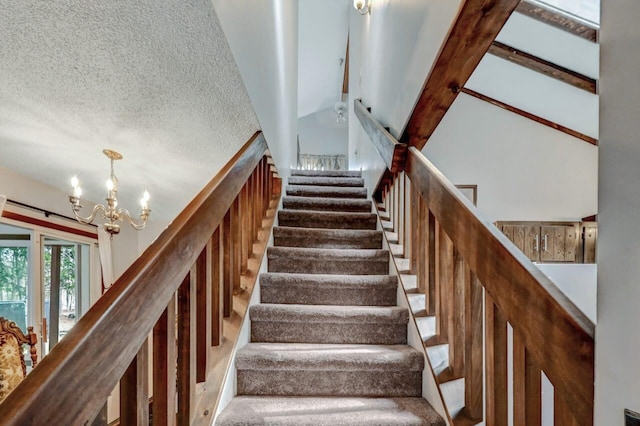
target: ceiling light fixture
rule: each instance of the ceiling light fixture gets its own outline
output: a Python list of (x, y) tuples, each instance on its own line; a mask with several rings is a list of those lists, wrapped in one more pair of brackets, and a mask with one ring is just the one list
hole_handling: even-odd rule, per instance
[(99, 204), (95, 206), (90, 216), (86, 217), (78, 216), (82, 207), (80, 204), (80, 197), (82, 193), (77, 176), (72, 176), (71, 183), (74, 192), (69, 197), (75, 217), (78, 222), (85, 224), (91, 224), (97, 216), (98, 212), (102, 212), (101, 217), (108, 222), (102, 225), (103, 229), (112, 236), (120, 232), (120, 225), (115, 222), (119, 221), (123, 222), (126, 220), (135, 230), (142, 230), (146, 225), (149, 215), (151, 211), (148, 206), (148, 202), (150, 197), (148, 192), (144, 191), (143, 196), (140, 201), (141, 206), (140, 215), (140, 222), (136, 222), (131, 216), (128, 210), (121, 208), (117, 208), (118, 204), (117, 198), (118, 184), (118, 180), (115, 175), (113, 165), (115, 160), (119, 160), (123, 158), (121, 154), (113, 150), (105, 149), (102, 151), (110, 160), (110, 175), (106, 182), (107, 191), (106, 206)]
[(361, 14), (364, 15), (370, 13), (370, 0), (354, 0), (353, 5), (356, 10)]

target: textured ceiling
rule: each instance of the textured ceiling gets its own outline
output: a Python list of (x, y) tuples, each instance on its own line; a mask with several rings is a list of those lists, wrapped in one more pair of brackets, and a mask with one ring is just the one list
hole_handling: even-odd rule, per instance
[(108, 159), (101, 154), (103, 148), (115, 149), (124, 155), (124, 160), (116, 163), (116, 174), (120, 181), (119, 204), (136, 212), (138, 199), (145, 188), (151, 193), (152, 218), (167, 220), (174, 217), (181, 209), (259, 127), (256, 117), (210, 0), (117, 0), (101, 1), (71, 0), (0, 0), (0, 157), (0, 165), (68, 192), (70, 176), (77, 174), (83, 187), (83, 198), (100, 203), (105, 193), (104, 183), (108, 175)]

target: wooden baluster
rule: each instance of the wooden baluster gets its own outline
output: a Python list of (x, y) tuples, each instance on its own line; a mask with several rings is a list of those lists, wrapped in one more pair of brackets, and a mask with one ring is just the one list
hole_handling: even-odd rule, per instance
[(233, 275), (232, 260), (233, 256), (232, 251), (232, 222), (231, 218), (233, 213), (233, 208), (231, 207), (225, 214), (222, 225), (222, 241), (223, 263), (223, 316), (226, 318), (230, 316), (233, 308)]
[(231, 212), (231, 260), (232, 274), (233, 294), (239, 294), (241, 291), (240, 285), (241, 271), (241, 236), (240, 209), (239, 196), (237, 196), (232, 204)]
[[(580, 424), (573, 415), (572, 410), (570, 405), (566, 403), (565, 399), (560, 396), (558, 392), (554, 392), (554, 426), (592, 426), (590, 425)], [(588, 417), (592, 419), (591, 415)]]
[(428, 224), (426, 221), (427, 214), (426, 213), (427, 209), (423, 199), (419, 197), (417, 205), (417, 211), (416, 216), (418, 225), (416, 231), (416, 274), (417, 288), (419, 293), (425, 294), (425, 314), (427, 310), (428, 298), (427, 290), (428, 282), (428, 273), (427, 250), (425, 243), (425, 241), (428, 237)]
[(406, 252), (405, 237), (405, 221), (406, 223), (405, 214), (405, 202), (404, 177), (404, 173), (402, 172), (398, 174), (397, 182), (398, 188), (398, 212), (397, 210), (398, 222), (397, 230), (398, 236), (398, 242), (402, 247), (402, 251), (401, 255), (403, 258)]
[(384, 210), (385, 210), (387, 217), (390, 217), (389, 200), (389, 185), (385, 184), (384, 188), (383, 199)]
[(137, 426), (149, 424), (149, 404), (148, 381), (148, 339), (145, 339), (137, 354), (134, 358), (120, 381), (120, 425), (125, 426)]
[(255, 230), (255, 219), (254, 221), (256, 206), (254, 194), (255, 192), (255, 170), (251, 175), (248, 181), (248, 198), (249, 202), (248, 223), (248, 228), (250, 233), (248, 251), (248, 258), (253, 254), (253, 244), (255, 240), (256, 235)]
[(396, 175), (393, 173), (390, 185), (391, 185), (390, 191), (390, 211), (389, 215), (391, 224), (391, 232), (397, 232), (397, 192)]
[[(434, 216), (429, 209), (427, 217), (425, 214), (425, 224), (423, 225), (427, 230), (428, 241), (422, 241), (421, 244), (425, 244), (427, 247), (426, 262), (428, 259), (428, 278), (426, 302), (426, 307), (427, 315), (438, 315), (438, 284), (439, 252), (438, 245), (437, 222)], [(438, 322), (436, 319), (436, 326)]]
[(211, 346), (220, 346), (222, 338), (223, 324), (222, 320), (223, 316), (222, 308), (223, 284), (221, 280), (222, 276), (221, 254), (220, 252), (221, 242), (220, 227), (217, 227), (213, 235), (211, 241), (211, 305)]
[(469, 279), (465, 281), (465, 325), (464, 329), (465, 337), (465, 376), (465, 414), (471, 419), (481, 421), (483, 416), (483, 332), (482, 285), (477, 276), (469, 271), (470, 275)]
[(486, 426), (506, 426), (508, 422), (507, 365), (507, 322), (503, 315), (487, 293), (485, 297), (486, 369)]
[(253, 192), (251, 195), (253, 198), (253, 241), (256, 241), (258, 238), (258, 233), (260, 230), (260, 219), (262, 206), (260, 204), (260, 198), (258, 194), (260, 193), (260, 173), (258, 172), (258, 168), (257, 166), (253, 172)]
[(442, 228), (438, 225), (437, 229), (438, 247), (438, 271), (437, 288), (438, 294), (437, 307), (437, 317), (436, 321), (439, 339), (440, 342), (447, 342), (451, 344), (450, 339), (452, 339), (453, 315), (452, 305), (454, 284), (454, 255), (452, 242)]
[(269, 166), (267, 161), (267, 157), (263, 157), (263, 173), (262, 171), (264, 185), (263, 186), (263, 204), (264, 208), (263, 217), (266, 218), (269, 205), (269, 198), (268, 194), (269, 182)]
[(425, 225), (420, 221), (419, 214), (419, 206), (422, 198), (417, 189), (413, 186), (411, 186), (411, 202), (410, 209), (412, 229), (411, 232), (411, 241), (410, 274), (417, 275), (418, 265), (417, 267), (419, 256), (420, 236), (421, 228)]
[(247, 231), (249, 234), (249, 244), (247, 248), (247, 256), (250, 257), (253, 253), (253, 242), (255, 241), (253, 237), (255, 235), (253, 230), (255, 222), (253, 220), (254, 211), (256, 207), (255, 202), (253, 195), (254, 182), (253, 179), (253, 172), (247, 181)]
[(525, 346), (522, 338), (514, 330), (513, 337), (513, 396), (514, 424), (519, 425), (534, 426), (541, 425), (542, 406), (541, 397), (541, 370), (534, 362), (531, 355)]
[(465, 288), (469, 287), (467, 281), (470, 281), (471, 277), (469, 268), (457, 249), (453, 248), (453, 279), (450, 293), (448, 310), (450, 317), (449, 328), (448, 332), (449, 338), (449, 368), (453, 378), (460, 378), (464, 377), (465, 331)]
[(154, 426), (174, 426), (176, 422), (176, 326), (176, 299), (174, 295), (154, 327), (153, 334), (153, 401), (152, 405)]
[(404, 208), (403, 212), (404, 220), (404, 231), (403, 235), (404, 237), (402, 243), (404, 246), (404, 258), (412, 260), (412, 253), (413, 248), (412, 243), (412, 226), (414, 226), (414, 222), (412, 222), (412, 212), (411, 208), (412, 204), (412, 189), (407, 175), (403, 172), (404, 187), (403, 191), (404, 203), (403, 202)]
[(189, 426), (194, 416), (195, 407), (196, 363), (196, 356), (195, 344), (196, 328), (195, 315), (196, 305), (195, 300), (196, 288), (194, 276), (195, 272), (193, 268), (186, 276), (178, 290), (178, 325), (177, 348), (177, 383), (178, 397), (177, 426)]
[(252, 196), (254, 199), (254, 206), (255, 206), (253, 218), (254, 237), (254, 241), (257, 240), (259, 231), (261, 226), (261, 212), (262, 208), (259, 195), (262, 181), (261, 176), (259, 172), (259, 167), (256, 167), (254, 174), (254, 184), (255, 182), (254, 190)]
[(241, 272), (243, 275), (247, 273), (248, 269), (249, 245), (248, 228), (248, 222), (247, 220), (250, 214), (248, 199), (248, 185), (245, 184), (239, 194), (240, 200), (240, 207), (239, 211), (241, 220), (241, 225), (240, 229), (241, 237)]
[(204, 382), (210, 367), (209, 355), (212, 334), (211, 330), (212, 324), (210, 320), (212, 313), (212, 261), (211, 263), (212, 248), (210, 240), (200, 254), (196, 262), (196, 290), (197, 294), (196, 301), (196, 319), (197, 337), (196, 350), (197, 368), (196, 379), (198, 383)]

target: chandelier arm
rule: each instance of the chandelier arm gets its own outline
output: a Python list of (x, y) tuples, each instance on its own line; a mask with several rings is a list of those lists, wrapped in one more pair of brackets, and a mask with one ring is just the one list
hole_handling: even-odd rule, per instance
[(105, 207), (102, 205), (95, 205), (91, 214), (87, 217), (83, 217), (78, 214), (79, 210), (78, 205), (76, 208), (75, 204), (73, 208), (74, 215), (77, 221), (84, 224), (91, 224), (95, 218), (98, 212), (103, 211), (101, 212), (106, 213)]
[(124, 208), (120, 208), (118, 211), (118, 216), (119, 214), (122, 221), (125, 217), (127, 221), (135, 230), (141, 230), (145, 227), (147, 222), (148, 214), (141, 214), (141, 222), (137, 223), (132, 217), (128, 210)]

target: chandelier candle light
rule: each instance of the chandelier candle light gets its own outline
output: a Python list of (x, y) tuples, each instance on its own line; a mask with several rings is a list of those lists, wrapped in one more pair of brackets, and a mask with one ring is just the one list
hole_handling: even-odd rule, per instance
[(118, 180), (115, 175), (113, 166), (115, 160), (119, 160), (123, 158), (121, 154), (113, 150), (105, 149), (102, 151), (110, 160), (111, 165), (109, 178), (106, 182), (107, 191), (106, 206), (99, 204), (95, 206), (91, 215), (87, 217), (83, 217), (79, 215), (81, 209), (80, 200), (82, 193), (77, 176), (72, 176), (71, 183), (73, 190), (73, 194), (69, 196), (75, 217), (80, 223), (87, 224), (91, 224), (97, 216), (98, 212), (102, 212), (102, 216), (107, 222), (102, 225), (103, 229), (109, 233), (112, 237), (120, 232), (120, 225), (115, 222), (119, 221), (123, 222), (126, 220), (135, 230), (141, 230), (145, 227), (151, 211), (148, 205), (150, 197), (149, 193), (145, 190), (143, 196), (140, 201), (141, 208), (140, 213), (140, 222), (136, 222), (131, 216), (128, 210), (123, 208), (117, 208), (118, 204), (117, 198), (118, 184)]

